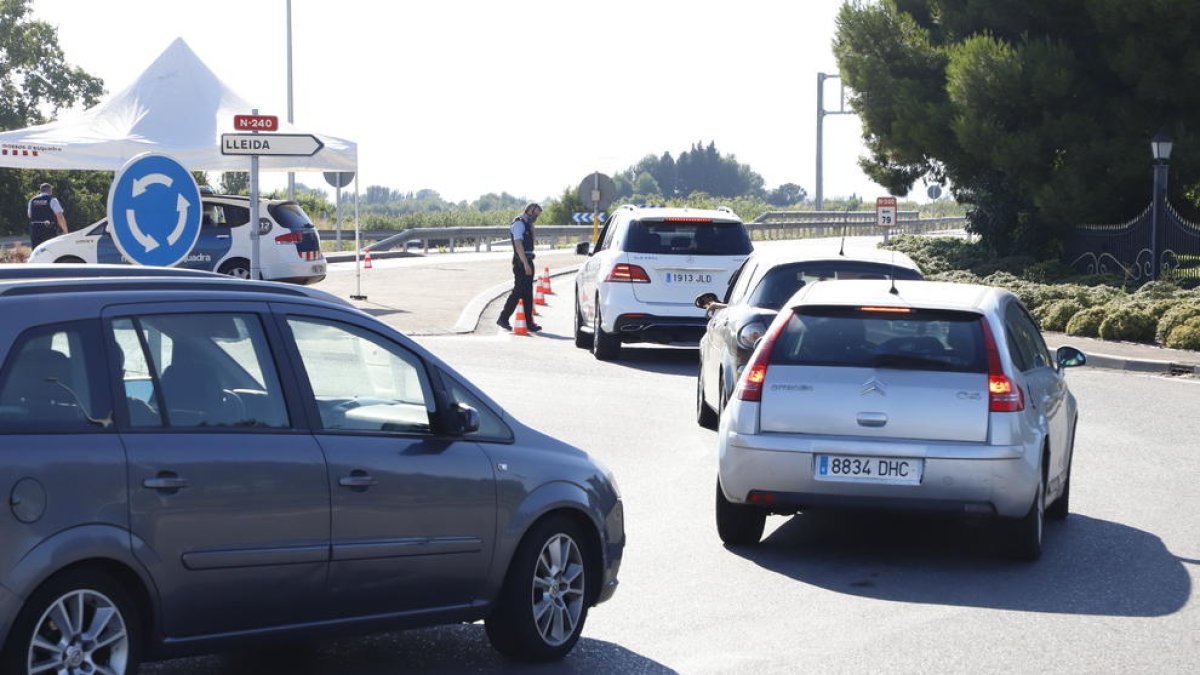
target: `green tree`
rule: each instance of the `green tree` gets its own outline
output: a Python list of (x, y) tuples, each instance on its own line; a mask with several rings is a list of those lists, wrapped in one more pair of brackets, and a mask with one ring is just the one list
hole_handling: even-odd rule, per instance
[(249, 172), (229, 171), (224, 171), (220, 181), (220, 190), (222, 194), (240, 195), (249, 193)]
[(648, 172), (642, 172), (637, 177), (633, 185), (634, 193), (640, 195), (659, 195), (663, 193), (657, 180)]
[(1121, 222), (1139, 213), (1150, 199), (1149, 138), (1162, 129), (1175, 138), (1170, 195), (1176, 206), (1185, 206), (1184, 196), (1200, 182), (1200, 141), (1193, 112), (1200, 108), (1200, 89), (1182, 85), (1195, 79), (1200, 49), (1193, 36), (1200, 25), (1200, 5), (1191, 0), (1132, 3), (1121, 0), (1045, 0), (1035, 3), (1018, 0), (882, 0), (874, 2), (853, 1), (839, 12), (834, 48), (843, 81), (852, 90), (851, 105), (861, 118), (869, 156), (860, 161), (865, 171), (894, 194), (905, 196), (918, 179), (952, 183), (955, 198), (970, 205), (971, 226), (995, 252), (1050, 254), (1069, 227), (1082, 222)]
[(807, 196), (806, 191), (800, 185), (793, 183), (785, 183), (767, 193), (766, 200), (769, 204), (780, 207), (797, 205), (803, 203)]
[[(77, 105), (92, 106), (103, 93), (103, 81), (66, 62), (54, 27), (31, 16), (30, 0), (0, 0), (0, 130), (18, 129), (51, 121), (63, 110)], [(104, 204), (112, 172), (79, 172), (0, 169), (0, 234), (25, 233), (26, 203), (42, 182), (54, 183), (56, 194), (67, 210), (68, 223), (74, 228), (97, 219), (104, 209), (96, 210), (95, 204)], [(102, 181), (104, 189), (95, 192)]]

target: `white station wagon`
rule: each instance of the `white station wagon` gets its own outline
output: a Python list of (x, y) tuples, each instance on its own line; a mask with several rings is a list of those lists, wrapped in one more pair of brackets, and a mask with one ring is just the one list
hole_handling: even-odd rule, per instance
[(984, 286), (931, 281), (827, 281), (806, 286), (785, 303), (745, 368), (719, 427), (719, 476), (715, 499), (718, 533), (727, 544), (752, 544), (760, 539), (768, 513), (789, 514), (816, 508), (874, 508), (937, 512), (998, 519), (1015, 558), (1040, 558), (1044, 517), (1065, 518), (1069, 508), (1070, 480), (1077, 414), (1076, 400), (1067, 387), (1063, 368), (1086, 362), (1080, 350), (1064, 345), (1052, 356), (1031, 316), (1012, 292)]

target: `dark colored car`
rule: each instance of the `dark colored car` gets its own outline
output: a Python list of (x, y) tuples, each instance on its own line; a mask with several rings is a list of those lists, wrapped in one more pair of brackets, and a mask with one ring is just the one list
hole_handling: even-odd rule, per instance
[[(715, 429), (720, 415), (757, 343), (773, 320), (781, 306), (798, 290), (807, 284), (822, 280), (855, 279), (882, 279), (921, 280), (923, 276), (915, 263), (903, 253), (867, 248), (852, 248), (827, 240), (799, 242), (757, 249), (745, 261), (732, 277), (721, 301), (710, 310), (711, 317), (699, 346), (699, 367), (697, 379), (697, 423), (706, 428)], [(698, 304), (717, 298), (714, 294), (702, 294), (696, 299)]]
[(0, 673), (134, 673), (140, 660), (223, 648), (262, 638), (483, 621), (494, 646), (513, 659), (535, 661), (561, 659), (579, 639), (589, 608), (613, 594), (624, 544), (623, 507), (611, 475), (584, 452), (521, 424), (448, 365), (399, 332), (315, 289), (285, 284), (171, 276), (0, 280), (0, 441), (0, 489), (11, 507), (0, 519)]

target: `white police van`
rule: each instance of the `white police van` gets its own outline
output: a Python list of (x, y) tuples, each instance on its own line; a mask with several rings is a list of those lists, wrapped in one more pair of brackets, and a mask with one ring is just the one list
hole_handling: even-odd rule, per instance
[[(327, 263), (321, 250), (319, 235), (311, 220), (298, 203), (291, 201), (261, 199), (260, 204), (260, 265), (264, 279), (309, 284), (325, 279)], [(203, 210), (200, 234), (194, 247), (176, 267), (217, 272), (243, 278), (250, 278), (251, 258), (250, 204), (247, 196), (202, 194)], [(129, 264), (114, 242), (106, 218), (88, 227), (50, 239), (33, 250), (28, 262), (39, 263), (82, 263)]]

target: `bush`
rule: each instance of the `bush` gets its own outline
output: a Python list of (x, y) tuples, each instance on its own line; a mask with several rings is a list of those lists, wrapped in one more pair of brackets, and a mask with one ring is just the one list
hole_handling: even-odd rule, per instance
[(1169, 335), (1174, 328), (1182, 324), (1193, 317), (1200, 316), (1200, 303), (1195, 304), (1189, 303), (1177, 305), (1168, 310), (1159, 317), (1156, 332), (1156, 339), (1165, 344)]
[(1145, 284), (1135, 291), (1134, 296), (1139, 298), (1156, 299), (1167, 299), (1172, 298), (1181, 293), (1181, 289), (1175, 284), (1169, 281), (1152, 281)]
[(1097, 306), (1088, 308), (1076, 313), (1068, 322), (1066, 326), (1066, 331), (1068, 335), (1083, 337), (1098, 337), (1100, 325), (1107, 316), (1108, 310), (1106, 306)]
[(1186, 320), (1181, 324), (1173, 328), (1168, 335), (1166, 341), (1166, 346), (1172, 348), (1181, 349), (1200, 350), (1200, 316), (1195, 316)]
[(1031, 310), (1039, 322), (1042, 330), (1061, 332), (1065, 330), (1069, 322), (1075, 314), (1085, 309), (1082, 303), (1074, 299), (1060, 299), (1040, 306), (1037, 310)]
[(1100, 338), (1107, 340), (1142, 342), (1153, 342), (1157, 322), (1154, 316), (1135, 307), (1126, 305), (1113, 308), (1109, 311), (1098, 327), (1098, 334)]

